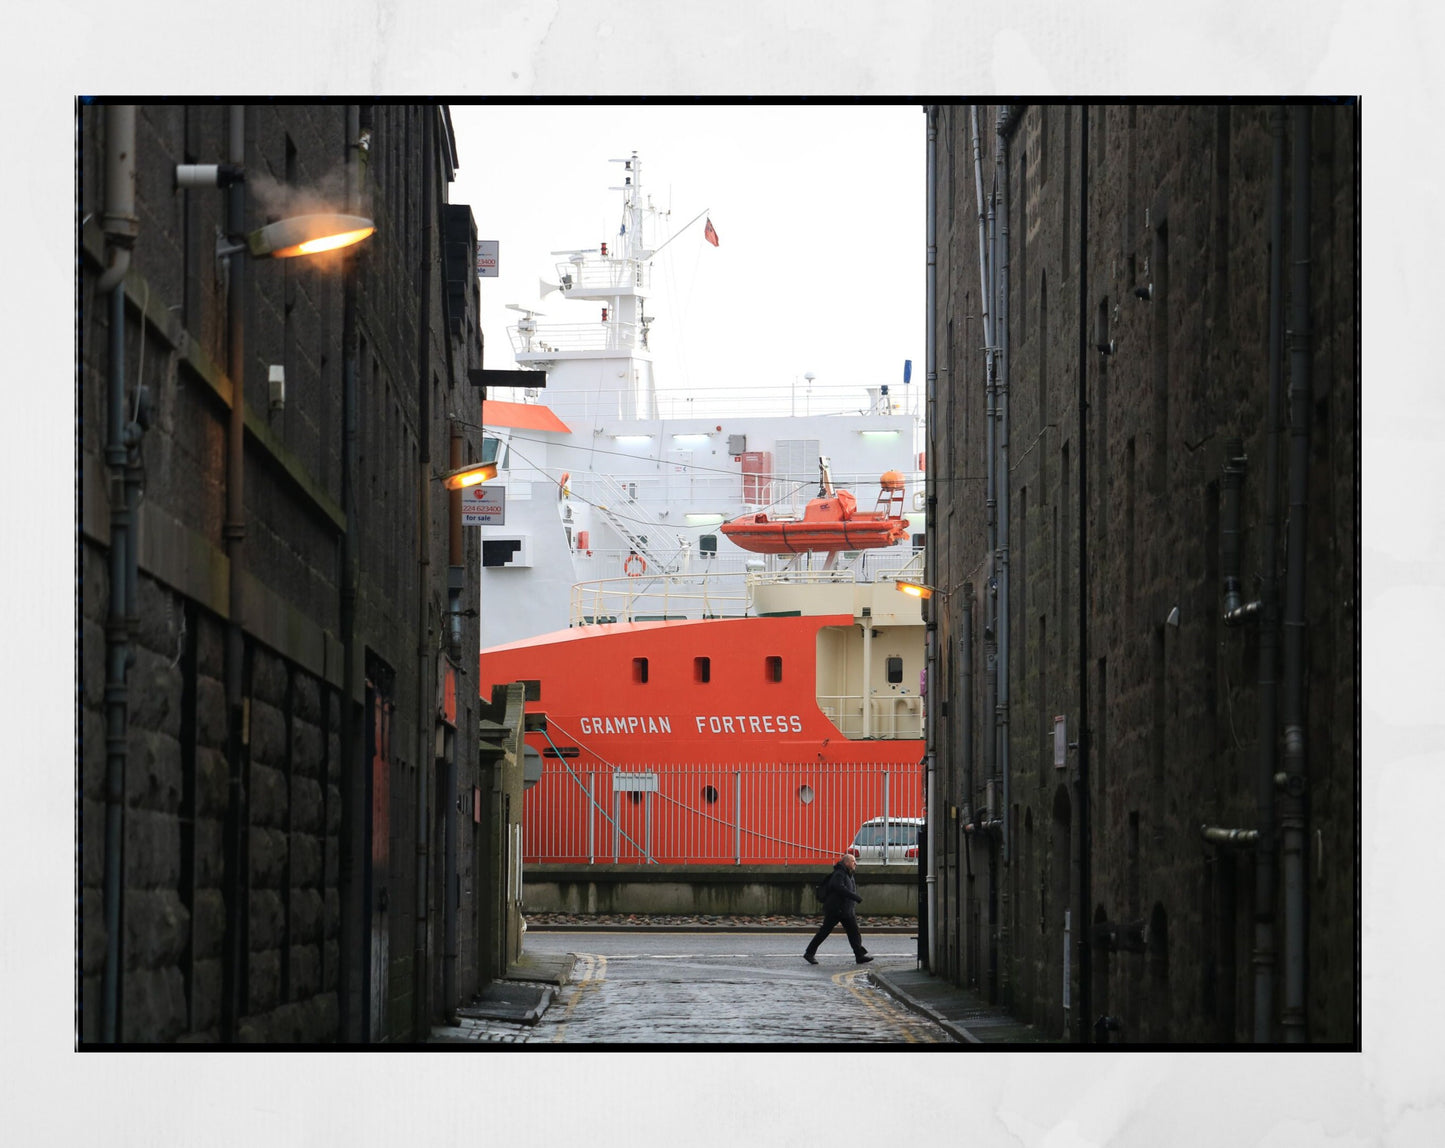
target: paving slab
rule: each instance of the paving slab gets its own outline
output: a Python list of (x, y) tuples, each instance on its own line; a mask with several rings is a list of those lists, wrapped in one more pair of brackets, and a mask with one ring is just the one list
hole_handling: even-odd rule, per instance
[(874, 982), (911, 1008), (939, 1024), (963, 1043), (1029, 1045), (1064, 1043), (1047, 1035), (1035, 1026), (1020, 1022), (1000, 1006), (991, 1005), (976, 994), (935, 976), (923, 969), (889, 969), (872, 972)]
[(535, 1024), (555, 996), (557, 990), (551, 985), (532, 984), (499, 981), (491, 983), (470, 1004), (456, 1008), (454, 1015), (463, 1020), (498, 1020), (530, 1025)]
[(560, 986), (569, 982), (576, 959), (573, 953), (553, 954), (529, 952), (525, 947), (515, 962), (508, 967), (501, 980), (507, 982), (528, 982)]

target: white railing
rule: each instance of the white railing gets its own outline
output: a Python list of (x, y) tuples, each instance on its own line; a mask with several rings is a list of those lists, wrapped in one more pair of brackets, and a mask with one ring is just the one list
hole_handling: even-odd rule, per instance
[[(637, 574), (602, 578), (575, 583), (571, 595), (571, 626), (600, 622), (742, 616), (751, 612), (754, 594), (760, 586), (868, 583), (888, 583), (897, 577), (908, 578), (910, 568), (922, 569), (920, 555), (901, 547), (860, 554), (854, 564), (827, 569), (802, 565), (795, 569), (706, 569), (710, 561), (724, 562), (753, 561), (778, 561), (780, 556), (764, 559), (758, 555), (728, 556), (724, 559), (703, 560), (691, 555), (691, 572), (667, 573), (634, 563)], [(622, 571), (632, 554), (616, 551), (593, 552), (594, 563)], [(820, 564), (824, 555), (813, 556)]]
[(913, 763), (756, 763), (696, 764), (640, 763), (617, 767), (553, 758), (544, 758), (542, 779), (527, 792), (524, 804), (524, 860), (528, 863), (614, 864), (825, 864), (836, 859), (852, 842), (859, 827), (874, 817), (922, 817), (922, 764)]
[(636, 345), (637, 324), (610, 320), (589, 323), (536, 325), (532, 330), (514, 326), (508, 328), (508, 333), (515, 355), (559, 352), (628, 350)]
[(564, 289), (564, 294), (576, 288), (592, 291), (599, 290), (615, 290), (620, 293), (648, 289), (651, 283), (651, 263), (638, 263), (628, 260), (613, 260), (589, 259), (580, 263), (570, 262), (554, 264), (559, 283), (570, 278), (572, 284)]
[(921, 695), (877, 694), (869, 699), (869, 722), (865, 730), (863, 718), (863, 695), (820, 695), (817, 700), (821, 710), (846, 737), (853, 739), (868, 737), (884, 739), (917, 739), (923, 736), (923, 708)]

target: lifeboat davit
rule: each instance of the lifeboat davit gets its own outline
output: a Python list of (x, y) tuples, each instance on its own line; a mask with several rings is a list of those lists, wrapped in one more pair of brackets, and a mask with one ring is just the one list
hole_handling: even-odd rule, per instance
[[(872, 512), (858, 511), (854, 495), (846, 490), (829, 490), (808, 502), (802, 518), (774, 518), (763, 512), (743, 515), (721, 526), (721, 532), (739, 547), (755, 553), (772, 554), (852, 551), (890, 546), (908, 537), (908, 524), (901, 514), (892, 514), (882, 509)], [(895, 500), (902, 490), (903, 477), (894, 470), (883, 475), (880, 507)]]

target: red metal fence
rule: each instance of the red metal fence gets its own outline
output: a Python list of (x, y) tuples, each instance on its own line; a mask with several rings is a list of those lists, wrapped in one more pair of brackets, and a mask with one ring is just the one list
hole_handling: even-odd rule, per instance
[(921, 817), (923, 813), (922, 764), (786, 764), (673, 765), (619, 769), (547, 758), (541, 780), (527, 792), (524, 807), (524, 859), (527, 863), (744, 864), (813, 864), (838, 858), (864, 822), (875, 817)]

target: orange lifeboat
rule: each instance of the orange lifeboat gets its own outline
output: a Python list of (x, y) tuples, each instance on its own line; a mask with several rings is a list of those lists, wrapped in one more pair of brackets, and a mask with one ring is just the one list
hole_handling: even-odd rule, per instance
[(832, 552), (887, 547), (908, 537), (908, 528), (905, 519), (880, 511), (858, 512), (853, 494), (845, 489), (826, 493), (809, 501), (802, 518), (772, 518), (765, 512), (743, 515), (721, 526), (721, 532), (739, 547), (755, 553), (780, 554), (821, 551)]

